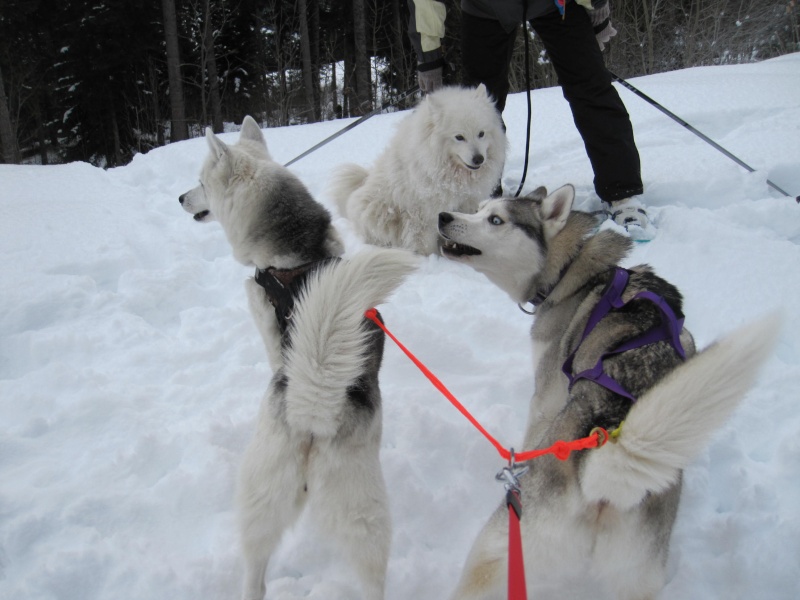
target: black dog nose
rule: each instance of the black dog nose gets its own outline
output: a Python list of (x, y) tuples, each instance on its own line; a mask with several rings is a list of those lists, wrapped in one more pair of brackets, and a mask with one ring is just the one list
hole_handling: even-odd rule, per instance
[(483, 155), (479, 154), (475, 154), (472, 159), (474, 165), (481, 165), (484, 161), (485, 159)]
[(453, 221), (454, 219), (453, 215), (449, 213), (445, 212), (440, 212), (438, 222), (440, 227), (445, 225)]
[(184, 203), (185, 195), (186, 194), (183, 194), (179, 196), (179, 203), (182, 204)]

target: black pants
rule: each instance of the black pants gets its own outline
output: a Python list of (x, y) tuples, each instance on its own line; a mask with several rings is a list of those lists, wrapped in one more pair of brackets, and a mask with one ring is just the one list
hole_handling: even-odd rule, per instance
[[(615, 88), (602, 56), (587, 12), (573, 1), (566, 6), (565, 19), (556, 11), (531, 20), (530, 24), (542, 41), (556, 72), (565, 98), (569, 103), (575, 124), (582, 138), (594, 172), (594, 186), (599, 197), (608, 203), (643, 193), (640, 169), (640, 161), (629, 116)], [(508, 73), (513, 46), (517, 31), (506, 32), (497, 21), (475, 17), (462, 12), (462, 59), (466, 85), (484, 84), (495, 99), (498, 110), (504, 109), (509, 88)]]

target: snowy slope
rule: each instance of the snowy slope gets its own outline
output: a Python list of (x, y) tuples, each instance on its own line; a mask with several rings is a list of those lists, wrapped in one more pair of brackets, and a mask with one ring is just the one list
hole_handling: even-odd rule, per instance
[[(240, 572), (231, 496), (236, 469), (270, 374), (262, 344), (248, 313), (242, 283), (251, 270), (234, 263), (220, 226), (196, 224), (179, 206), (177, 196), (194, 186), (207, 145), (198, 138), (140, 155), (128, 166), (106, 172), (80, 163), (49, 167), (0, 166), (0, 590), (0, 599), (209, 599), (238, 597)], [(687, 323), (701, 347), (734, 327), (779, 306), (787, 318), (779, 347), (739, 412), (688, 471), (663, 598), (790, 599), (800, 598), (800, 308), (800, 205), (766, 187), (767, 177), (794, 194), (800, 193), (800, 53), (757, 64), (693, 69), (635, 79), (631, 82), (758, 170), (752, 175), (628, 91), (619, 91), (631, 114), (643, 166), (646, 202), (659, 230), (655, 241), (638, 245), (625, 264), (649, 263), (684, 292)], [(387, 599), (439, 599), (451, 591), (475, 534), (503, 495), (494, 478), (502, 459), (388, 341), (381, 378), (385, 404), (382, 461), (391, 497), (394, 530)], [(527, 316), (476, 272), (431, 256), (381, 311), (389, 327), (501, 441), (511, 446), (521, 438), (532, 386)], [(531, 161), (526, 188), (574, 183), (583, 208), (597, 208), (588, 161), (559, 88), (534, 91)], [(269, 598), (357, 599), (359, 590), (342, 557), (303, 520), (286, 538), (268, 573)], [(326, 191), (332, 170), (345, 161), (369, 165), (391, 136), (402, 113), (377, 116), (291, 167), (333, 213)], [(272, 154), (283, 163), (347, 124), (342, 121), (264, 131)], [(505, 109), (511, 147), (505, 175), (506, 189), (516, 189), (523, 163), (526, 98), (515, 94)], [(345, 218), (334, 220), (352, 253), (362, 247)]]

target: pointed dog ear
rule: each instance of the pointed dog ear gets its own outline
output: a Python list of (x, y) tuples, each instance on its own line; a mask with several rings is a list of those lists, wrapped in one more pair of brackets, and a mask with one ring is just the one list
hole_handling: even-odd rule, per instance
[(546, 186), (539, 186), (534, 190), (526, 195), (525, 198), (531, 200), (537, 201), (541, 201), (545, 199), (548, 194)]
[(266, 143), (263, 134), (259, 125), (251, 116), (247, 115), (243, 120), (240, 133), (240, 140), (247, 140), (256, 142), (266, 147)]
[(205, 131), (205, 136), (212, 154), (217, 161), (228, 153), (228, 146), (218, 138), (210, 127), (207, 127)]
[(494, 107), (496, 101), (494, 97), (488, 90), (485, 85), (486, 84), (480, 83), (475, 90), (475, 94), (477, 98), (481, 100), (485, 100), (488, 104)]
[(540, 211), (543, 223), (546, 238), (550, 239), (562, 230), (568, 219), (574, 201), (575, 191), (572, 185), (568, 184), (563, 186), (542, 200)]

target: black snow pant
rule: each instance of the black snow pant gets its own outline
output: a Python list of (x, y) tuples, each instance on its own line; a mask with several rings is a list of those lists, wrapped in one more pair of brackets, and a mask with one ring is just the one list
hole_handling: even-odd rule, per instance
[[(573, 1), (567, 5), (564, 20), (557, 10), (531, 20), (530, 24), (542, 41), (556, 72), (565, 98), (569, 103), (575, 124), (582, 138), (593, 169), (595, 190), (603, 201), (612, 202), (643, 193), (639, 157), (629, 116), (612, 82), (594, 33), (588, 13)], [(505, 31), (498, 21), (476, 17), (464, 12), (462, 16), (462, 58), (465, 85), (484, 84), (495, 99), (498, 110), (503, 111), (509, 89), (508, 72), (517, 30)]]

